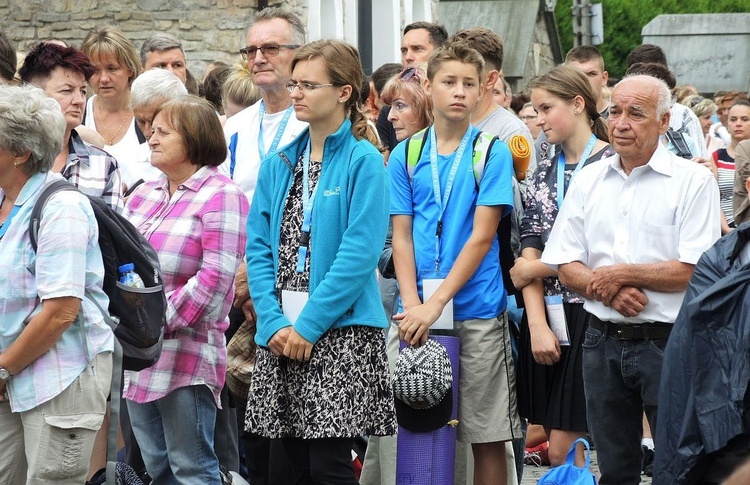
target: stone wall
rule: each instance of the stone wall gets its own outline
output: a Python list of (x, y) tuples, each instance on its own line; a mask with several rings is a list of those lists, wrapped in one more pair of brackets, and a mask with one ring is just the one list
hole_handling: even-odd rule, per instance
[[(162, 31), (171, 33), (181, 40), (187, 55), (188, 66), (195, 77), (200, 78), (204, 68), (210, 61), (219, 60), (232, 64), (242, 60), (237, 53), (244, 44), (244, 32), (257, 9), (257, 0), (0, 0), (0, 29), (16, 44), (19, 54), (23, 54), (42, 39), (58, 38), (78, 47), (89, 31), (101, 25), (113, 25), (121, 29), (139, 50), (144, 40), (154, 32)], [(292, 0), (283, 2), (269, 1), (271, 5), (285, 5), (302, 17), (306, 14), (303, 0)]]

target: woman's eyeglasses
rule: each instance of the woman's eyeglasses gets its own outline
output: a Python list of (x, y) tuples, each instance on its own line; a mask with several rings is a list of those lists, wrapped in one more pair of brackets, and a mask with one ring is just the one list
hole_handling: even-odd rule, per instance
[(316, 84), (305, 82), (300, 82), (290, 81), (286, 83), (287, 90), (291, 93), (293, 93), (295, 89), (299, 89), (302, 92), (307, 92), (317, 90), (326, 87), (333, 87), (337, 85), (333, 84)]
[(289, 44), (284, 44), (280, 45), (274, 44), (266, 44), (268, 45), (256, 46), (248, 46), (239, 50), (239, 53), (242, 55), (243, 59), (251, 59), (255, 57), (258, 50), (266, 57), (275, 57), (279, 55), (281, 49), (296, 49), (300, 47), (299, 45)]

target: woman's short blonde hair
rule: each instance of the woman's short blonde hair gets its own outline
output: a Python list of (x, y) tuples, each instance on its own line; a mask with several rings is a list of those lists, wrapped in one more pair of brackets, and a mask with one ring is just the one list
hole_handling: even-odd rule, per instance
[(131, 41), (127, 38), (123, 32), (112, 26), (105, 26), (91, 31), (85, 38), (81, 46), (81, 50), (93, 63), (95, 59), (100, 59), (104, 56), (108, 55), (112, 55), (116, 58), (118, 62), (131, 72), (128, 82), (129, 86), (142, 71), (139, 55)]
[(422, 65), (408, 68), (388, 80), (381, 92), (381, 97), (386, 104), (391, 105), (396, 98), (403, 98), (419, 118), (420, 122), (423, 127), (427, 127), (433, 123), (432, 102), (423, 87), (423, 82), (426, 78), (426, 70)]

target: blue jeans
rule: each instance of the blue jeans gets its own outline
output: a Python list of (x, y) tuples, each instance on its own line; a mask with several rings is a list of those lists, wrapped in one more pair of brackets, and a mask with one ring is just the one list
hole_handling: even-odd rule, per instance
[(141, 404), (130, 401), (127, 402), (133, 430), (141, 450), (148, 474), (152, 477), (154, 483), (167, 485), (178, 484), (202, 484), (221, 485), (218, 459), (214, 451), (214, 433), (217, 408), (211, 391), (205, 384), (177, 389), (166, 396), (153, 402)]
[(586, 332), (583, 347), (583, 374), (589, 429), (596, 448), (601, 477), (600, 485), (639, 485), (642, 466), (642, 416), (644, 409), (652, 430), (656, 429), (657, 404), (664, 349), (667, 340), (619, 340), (589, 326)]

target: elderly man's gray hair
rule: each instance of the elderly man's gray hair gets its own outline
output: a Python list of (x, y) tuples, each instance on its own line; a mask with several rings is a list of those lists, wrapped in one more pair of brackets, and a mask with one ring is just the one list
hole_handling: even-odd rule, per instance
[(46, 172), (50, 170), (57, 155), (62, 151), (64, 134), (67, 126), (59, 104), (53, 99), (47, 96), (40, 88), (29, 85), (22, 86), (0, 85), (0, 147), (16, 155), (30, 152), (29, 158), (22, 166), (23, 172), (29, 176), (41, 172)]
[(144, 72), (136, 78), (131, 87), (131, 108), (137, 108), (149, 105), (157, 101), (161, 102), (177, 98), (188, 94), (186, 87), (178, 77), (170, 71), (163, 69), (153, 69)]
[(160, 32), (151, 35), (142, 45), (140, 52), (141, 63), (145, 66), (147, 55), (151, 52), (162, 52), (177, 48), (183, 51), (182, 44), (178, 38), (171, 34)]
[(257, 22), (268, 21), (279, 18), (286, 21), (291, 27), (292, 36), (290, 40), (293, 44), (300, 45), (305, 44), (305, 29), (301, 20), (293, 12), (276, 7), (267, 7), (256, 14), (252, 24), (248, 28), (246, 34), (249, 33), (250, 28)]
[(657, 90), (657, 104), (656, 108), (657, 112), (657, 117), (660, 118), (666, 113), (670, 112), (673, 103), (670, 89), (664, 81), (655, 77), (643, 74), (635, 74), (626, 76), (614, 86), (613, 91), (622, 83), (631, 79), (638, 78), (638, 82), (650, 82), (656, 84)]

